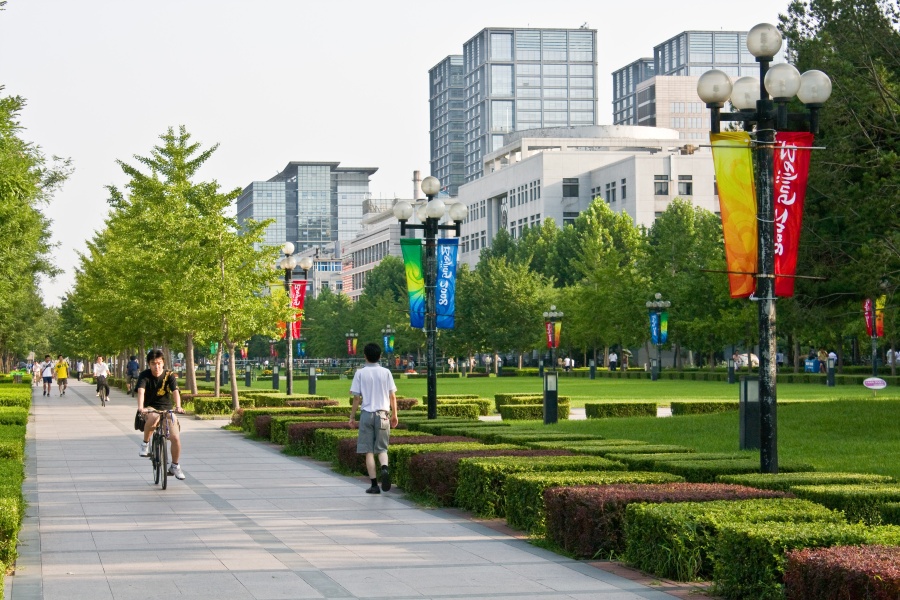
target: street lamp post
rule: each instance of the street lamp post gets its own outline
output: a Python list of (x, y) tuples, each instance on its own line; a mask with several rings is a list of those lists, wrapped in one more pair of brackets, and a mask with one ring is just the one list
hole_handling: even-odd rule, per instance
[(671, 306), (671, 302), (667, 300), (662, 300), (662, 294), (657, 292), (654, 296), (654, 300), (645, 302), (650, 316), (652, 338), (654, 339), (657, 351), (656, 363), (651, 369), (651, 380), (655, 381), (659, 379), (662, 366), (661, 358), (662, 332), (662, 317), (663, 309), (667, 309)]
[[(721, 121), (737, 121), (756, 129), (756, 140), (753, 154), (758, 224), (758, 270), (755, 297), (758, 301), (760, 358), (759, 379), (760, 426), (760, 450), (761, 472), (778, 473), (776, 397), (776, 362), (775, 255), (774, 158), (776, 130), (787, 130), (788, 121), (809, 121), (809, 131), (815, 135), (818, 129), (818, 111), (830, 95), (832, 86), (829, 77), (816, 69), (801, 74), (790, 64), (769, 65), (782, 46), (782, 35), (774, 25), (760, 24), (753, 27), (747, 35), (747, 48), (759, 64), (759, 79), (744, 76), (732, 84), (727, 74), (719, 70), (711, 70), (700, 77), (697, 88), (699, 96), (711, 111), (711, 133), (719, 133)], [(808, 113), (788, 114), (787, 104), (795, 94), (806, 107)], [(729, 98), (737, 112), (720, 113)]]
[[(410, 225), (406, 223), (413, 213), (413, 207), (409, 202), (399, 201), (394, 206), (393, 211), (400, 224), (402, 237), (409, 230), (422, 230), (425, 237), (425, 262), (424, 266), (425, 302), (426, 361), (427, 369), (427, 411), (428, 419), (437, 419), (436, 351), (435, 347), (436, 329), (436, 282), (437, 278), (436, 239), (440, 230), (453, 231), (458, 238), (461, 234), (461, 224), (467, 214), (467, 207), (460, 203), (451, 204), (448, 208), (442, 200), (436, 197), (440, 190), (440, 181), (432, 176), (428, 176), (421, 182), (421, 189), (428, 199), (419, 214), (422, 225)], [(454, 223), (451, 225), (441, 225), (440, 221), (446, 213)]]
[(392, 329), (391, 325), (387, 324), (381, 331), (383, 336), (383, 344), (386, 356), (387, 356), (388, 368), (391, 369), (391, 359), (394, 349), (395, 334), (396, 330)]
[(298, 262), (297, 258), (293, 256), (294, 250), (294, 244), (290, 242), (285, 242), (282, 246), (282, 251), (285, 256), (281, 260), (279, 264), (280, 268), (284, 270), (284, 285), (288, 298), (291, 315), (286, 324), (286, 338), (287, 342), (286, 359), (286, 396), (292, 395), (292, 365), (293, 323), (295, 316), (293, 313), (293, 307), (291, 299), (291, 275)]
[(549, 311), (543, 312), (545, 324), (547, 342), (550, 349), (551, 361), (550, 368), (544, 370), (543, 410), (544, 424), (555, 424), (558, 420), (558, 371), (556, 366), (555, 351), (559, 345), (561, 329), (561, 321), (564, 315), (563, 311), (557, 311), (555, 305), (551, 305)]

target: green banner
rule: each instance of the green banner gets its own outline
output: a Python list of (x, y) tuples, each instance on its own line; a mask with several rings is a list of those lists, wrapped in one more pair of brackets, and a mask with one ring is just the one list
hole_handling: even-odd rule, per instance
[(407, 281), (410, 306), (410, 326), (414, 328), (423, 328), (425, 312), (425, 290), (422, 245), (422, 239), (400, 239)]

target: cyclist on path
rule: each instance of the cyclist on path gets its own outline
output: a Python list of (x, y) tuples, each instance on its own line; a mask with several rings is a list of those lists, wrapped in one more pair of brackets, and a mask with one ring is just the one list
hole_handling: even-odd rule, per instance
[[(171, 409), (180, 414), (184, 412), (175, 374), (165, 370), (164, 352), (156, 349), (148, 352), (147, 359), (148, 368), (139, 374), (137, 385), (137, 410), (144, 414), (145, 420), (142, 442), (139, 455), (147, 458), (150, 454), (150, 439), (159, 422), (161, 415), (153, 412), (147, 412), (149, 408), (166, 411)], [(181, 480), (186, 479), (179, 462), (181, 449), (179, 423), (174, 414), (165, 416), (170, 419), (170, 436), (172, 461), (167, 473)]]
[(131, 355), (126, 367), (128, 382), (128, 393), (134, 392), (136, 381), (140, 373), (140, 366), (135, 355)]
[(96, 395), (99, 396), (100, 388), (102, 384), (105, 388), (107, 400), (109, 400), (110, 388), (107, 382), (107, 377), (109, 376), (110, 372), (109, 366), (104, 362), (102, 356), (97, 356), (96, 361), (93, 367), (93, 373), (96, 384)]

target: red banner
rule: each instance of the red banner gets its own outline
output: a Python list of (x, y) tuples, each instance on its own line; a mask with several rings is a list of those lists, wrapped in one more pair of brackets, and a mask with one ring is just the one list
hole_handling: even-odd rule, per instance
[(295, 314), (292, 326), (292, 335), (294, 339), (298, 339), (300, 335), (302, 323), (302, 311), (304, 304), (307, 282), (306, 280), (297, 280), (292, 282), (290, 287), (291, 291), (291, 305), (295, 310)]
[[(866, 299), (863, 304), (867, 335), (871, 337), (884, 337), (884, 309), (886, 302), (886, 297), (882, 296), (875, 303), (870, 299)], [(873, 329), (875, 334), (873, 336)]]
[(347, 351), (349, 356), (355, 356), (357, 353), (357, 338), (353, 337), (353, 338), (347, 337)]
[[(805, 132), (777, 132), (774, 159), (775, 260), (775, 295), (781, 297), (790, 297), (794, 295), (794, 279), (802, 220), (803, 208), (810, 164), (810, 147), (813, 142), (813, 134)], [(789, 275), (789, 277), (778, 277), (778, 275)]]
[(559, 341), (561, 330), (562, 321), (556, 322), (547, 321), (545, 324), (545, 329), (547, 340), (547, 348), (559, 348)]

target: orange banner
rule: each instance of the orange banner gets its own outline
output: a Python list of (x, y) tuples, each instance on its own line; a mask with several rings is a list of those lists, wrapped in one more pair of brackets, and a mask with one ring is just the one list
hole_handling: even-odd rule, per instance
[(758, 260), (757, 208), (749, 134), (745, 132), (724, 132), (710, 135), (724, 235), (727, 270), (735, 273), (728, 273), (731, 298), (748, 298), (754, 291)]

